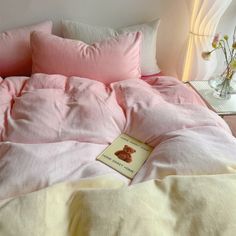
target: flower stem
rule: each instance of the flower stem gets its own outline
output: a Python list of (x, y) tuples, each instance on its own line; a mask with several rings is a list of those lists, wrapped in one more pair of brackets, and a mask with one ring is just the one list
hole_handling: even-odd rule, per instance
[(232, 62), (233, 57), (233, 53), (230, 49), (230, 47), (228, 41), (229, 40), (226, 40), (226, 44), (228, 48), (229, 54), (230, 52), (231, 60)]
[(233, 42), (235, 42), (236, 40), (236, 27), (235, 25), (233, 36)]
[(229, 80), (228, 79), (224, 79), (223, 83), (222, 81), (222, 86), (220, 92), (220, 97), (224, 97), (225, 96), (224, 93), (226, 94), (226, 97), (228, 93), (227, 88), (229, 85)]

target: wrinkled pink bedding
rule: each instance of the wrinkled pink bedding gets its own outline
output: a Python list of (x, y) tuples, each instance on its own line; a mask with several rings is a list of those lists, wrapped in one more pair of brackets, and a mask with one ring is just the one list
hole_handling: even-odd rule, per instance
[[(0, 82), (0, 199), (14, 196), (40, 189), (58, 182), (73, 180), (101, 175), (111, 174), (123, 180), (128, 184), (136, 183), (155, 178), (163, 178), (168, 175), (177, 174), (207, 174), (230, 173), (236, 172), (236, 141), (226, 123), (213, 112), (206, 108), (197, 95), (186, 86), (174, 78), (165, 76), (150, 78), (143, 80), (134, 79), (117, 82), (105, 87), (102, 83), (84, 78), (74, 77), (69, 78), (59, 75), (34, 74), (31, 78), (25, 77), (10, 77)], [(149, 159), (135, 177), (132, 182), (118, 173), (95, 159), (119, 134), (124, 132), (155, 147)]]

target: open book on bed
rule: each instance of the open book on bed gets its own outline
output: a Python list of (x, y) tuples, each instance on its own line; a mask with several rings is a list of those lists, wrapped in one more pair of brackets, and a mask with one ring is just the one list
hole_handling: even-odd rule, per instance
[(107, 165), (116, 170), (128, 178), (132, 179), (136, 174), (150, 155), (153, 149), (152, 147), (136, 139), (125, 134), (122, 134), (112, 142), (96, 159), (100, 161)]

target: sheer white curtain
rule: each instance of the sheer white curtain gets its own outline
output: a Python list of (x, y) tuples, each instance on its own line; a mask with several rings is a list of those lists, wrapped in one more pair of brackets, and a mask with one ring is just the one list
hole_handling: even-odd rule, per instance
[(183, 70), (180, 76), (184, 82), (191, 80), (205, 80), (209, 78), (215, 70), (216, 64), (216, 57), (212, 55), (211, 59), (208, 61), (204, 61), (201, 56), (202, 51), (210, 50), (212, 49), (211, 44), (212, 38), (213, 38), (218, 24), (221, 17), (227, 8), (230, 4), (232, 0), (192, 0), (191, 13), (191, 21), (188, 42), (185, 49)]

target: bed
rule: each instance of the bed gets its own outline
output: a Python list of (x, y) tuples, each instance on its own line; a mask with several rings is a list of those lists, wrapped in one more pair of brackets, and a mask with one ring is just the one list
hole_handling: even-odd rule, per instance
[[(182, 47), (188, 36), (188, 24), (182, 24), (190, 21), (188, 10), (189, 4), (184, 1), (135, 1), (102, 1), (101, 3), (89, 1), (72, 1), (49, 3), (45, 1), (23, 1), (16, 12), (11, 7), (11, 2), (1, 2), (0, 20), (4, 20), (0, 37), (0, 70), (0, 235), (110, 235), (236, 235), (236, 140), (226, 122), (212, 111), (208, 109), (199, 96), (189, 87), (176, 78), (179, 69), (172, 65), (178, 64)], [(123, 132), (153, 147), (153, 152), (132, 180), (98, 161), (95, 158)], [(176, 28), (168, 32), (175, 19)], [(172, 45), (172, 37), (174, 32), (176, 45)], [(11, 14), (18, 20), (18, 26), (12, 18)], [(125, 17), (120, 17), (120, 10)], [(27, 14), (21, 15), (26, 10)]]

